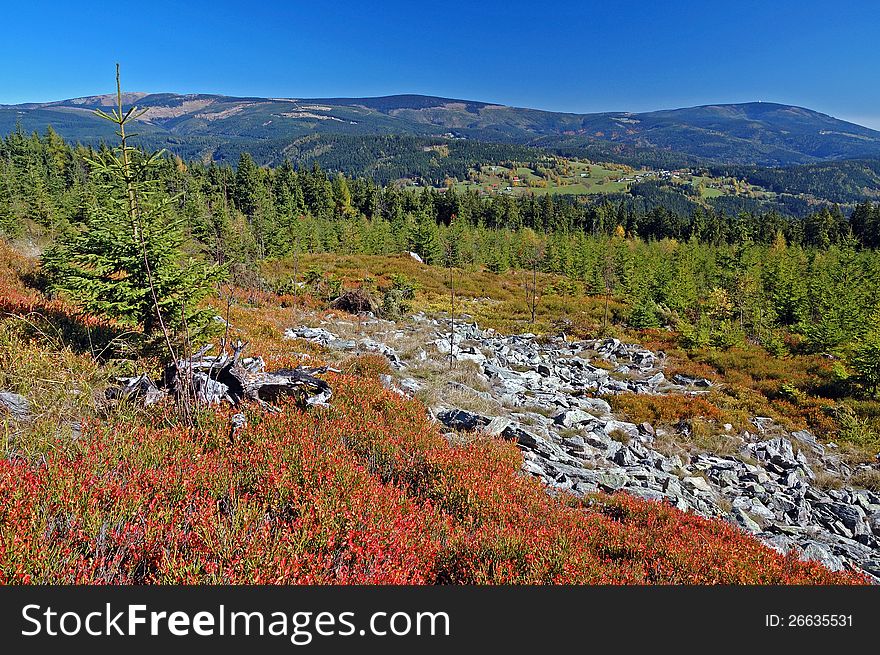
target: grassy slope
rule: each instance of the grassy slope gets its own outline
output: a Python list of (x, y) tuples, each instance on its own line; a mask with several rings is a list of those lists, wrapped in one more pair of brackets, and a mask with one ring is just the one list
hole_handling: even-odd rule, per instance
[[(5, 451), (0, 463), (0, 582), (163, 583), (768, 583), (854, 583), (862, 579), (782, 556), (731, 526), (623, 495), (580, 500), (547, 497), (537, 480), (519, 474), (520, 454), (510, 442), (479, 438), (461, 446), (449, 446), (419, 403), (388, 392), (374, 377), (382, 362), (348, 369), (360, 373), (329, 376), (335, 392), (330, 408), (305, 411), (288, 405), (277, 415), (247, 407), (248, 427), (231, 439), (228, 409), (204, 412), (197, 429), (181, 428), (169, 406), (145, 414), (130, 408), (102, 408), (99, 402), (69, 405), (24, 377), (56, 375), (55, 360), (67, 360), (76, 386), (100, 388), (97, 374), (111, 371), (81, 352), (81, 327), (94, 322), (25, 288), (18, 276), (23, 260), (0, 245), (0, 299), (3, 305), (0, 386), (28, 394), (41, 411), (52, 409), (56, 418), (87, 415), (75, 440), (70, 432), (4, 422)], [(306, 317), (333, 316), (298, 299), (236, 290), (230, 309), (234, 335), (251, 340), (252, 353), (265, 355), (271, 366), (296, 364), (306, 354), (319, 361), (325, 354), (311, 345), (283, 340), (280, 330)], [(10, 315), (30, 312), (64, 315), (63, 347)], [(33, 370), (33, 361), (43, 361), (42, 371)]]

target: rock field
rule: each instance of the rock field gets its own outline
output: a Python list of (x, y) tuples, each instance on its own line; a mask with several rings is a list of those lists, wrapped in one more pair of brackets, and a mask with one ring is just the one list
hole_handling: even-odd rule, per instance
[[(290, 328), (285, 336), (316, 342), (333, 350), (380, 353), (388, 358), (397, 375), (383, 378), (386, 385), (401, 394), (416, 395), (429, 383), (418, 374), (426, 363), (473, 362), (465, 366), (478, 367), (483, 389), (465, 388), (468, 393), (500, 409), (491, 413), (471, 411), (442, 402), (429, 409), (454, 440), (460, 433), (479, 431), (515, 441), (523, 452), (523, 471), (545, 481), (549, 493), (591, 494), (598, 491), (626, 493), (675, 505), (679, 509), (731, 521), (781, 552), (795, 551), (801, 558), (817, 560), (832, 569), (859, 568), (880, 581), (880, 496), (868, 490), (849, 487), (822, 489), (813, 484), (820, 469), (824, 476), (845, 476), (851, 472), (834, 453), (833, 443), (823, 446), (810, 431), (788, 433), (767, 417), (753, 417), (754, 429), (731, 435), (741, 447), (735, 456), (707, 452), (663, 454), (654, 442), (687, 434), (688, 424), (675, 425), (673, 435), (647, 423), (636, 425), (615, 416), (602, 396), (621, 394), (707, 394), (714, 384), (708, 380), (664, 375), (664, 355), (614, 339), (571, 341), (562, 336), (540, 339), (531, 334), (504, 336), (464, 322), (456, 323), (453, 335), (448, 321), (417, 314), (408, 322), (394, 323), (371, 318), (346, 326), (355, 338), (340, 338), (331, 326)], [(405, 335), (420, 345), (406, 357), (393, 345)], [(446, 382), (462, 392), (461, 382)]]

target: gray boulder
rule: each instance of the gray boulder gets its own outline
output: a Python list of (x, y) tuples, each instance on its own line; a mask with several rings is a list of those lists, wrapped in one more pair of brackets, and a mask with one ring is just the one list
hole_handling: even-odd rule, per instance
[(555, 416), (553, 420), (557, 424), (567, 428), (571, 428), (582, 424), (596, 420), (594, 416), (580, 409), (572, 409), (563, 412)]
[(845, 569), (844, 564), (841, 558), (833, 554), (829, 548), (822, 544), (815, 542), (810, 542), (803, 550), (801, 559), (805, 561), (815, 561), (820, 563), (832, 571), (841, 571)]
[(23, 421), (27, 420), (31, 417), (30, 402), (23, 396), (16, 393), (5, 391), (0, 391), (0, 415), (5, 414), (18, 421)]

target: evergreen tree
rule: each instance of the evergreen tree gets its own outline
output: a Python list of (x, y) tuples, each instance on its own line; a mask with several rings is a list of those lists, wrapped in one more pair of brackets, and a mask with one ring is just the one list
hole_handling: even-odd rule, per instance
[(245, 215), (252, 218), (259, 208), (262, 186), (260, 171), (250, 154), (242, 153), (239, 159), (237, 171), (235, 176), (234, 191), (233, 195), (236, 207)]
[(433, 218), (426, 212), (422, 212), (415, 220), (410, 231), (409, 247), (412, 251), (417, 253), (427, 264), (438, 263), (442, 254), (442, 245), (440, 241), (437, 224)]
[(850, 356), (850, 364), (857, 373), (859, 382), (865, 387), (872, 396), (876, 396), (880, 385), (880, 306), (871, 315), (868, 328), (864, 335), (855, 343)]
[(337, 216), (350, 217), (356, 213), (352, 205), (352, 195), (346, 178), (340, 173), (334, 179), (332, 185), (332, 190)]
[(660, 323), (658, 316), (658, 308), (655, 302), (646, 296), (642, 300), (635, 305), (632, 310), (628, 321), (631, 327), (638, 329), (660, 328)]
[(19, 223), (16, 219), (13, 207), (13, 200), (10, 191), (10, 186), (7, 181), (4, 169), (2, 162), (0, 162), (0, 234), (10, 237), (19, 235), (21, 231), (21, 227)]
[(210, 284), (221, 276), (222, 269), (187, 259), (183, 250), (185, 239), (182, 220), (173, 216), (171, 199), (164, 192), (157, 177), (161, 153), (148, 154), (127, 145), (125, 126), (137, 114), (134, 108), (124, 113), (117, 66), (117, 107), (110, 115), (98, 110), (96, 114), (115, 123), (120, 129), (121, 145), (113, 151), (105, 151), (92, 162), (94, 174), (100, 178), (103, 194), (101, 201), (92, 207), (85, 228), (68, 234), (44, 254), (43, 266), (53, 291), (67, 295), (87, 311), (142, 330), (148, 344), (161, 336), (172, 355), (175, 336), (184, 339), (183, 328), (194, 338), (210, 323), (210, 313), (197, 305), (211, 289)]

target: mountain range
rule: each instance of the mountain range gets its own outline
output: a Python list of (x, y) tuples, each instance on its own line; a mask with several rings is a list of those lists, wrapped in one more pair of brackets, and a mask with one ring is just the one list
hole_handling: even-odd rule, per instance
[[(641, 113), (615, 112), (581, 114), (556, 112), (421, 95), (399, 95), (369, 98), (315, 98), (311, 99), (236, 97), (203, 94), (127, 93), (124, 101), (145, 110), (136, 130), (145, 146), (166, 148), (185, 157), (226, 160), (248, 149), (263, 163), (277, 162), (306, 146), (316, 150), (388, 136), (416, 138), (415, 148), (426, 138), (526, 146), (577, 154), (605, 154), (608, 160), (634, 158), (656, 162), (777, 166), (880, 157), (880, 132), (801, 107), (772, 103), (721, 104)], [(0, 132), (7, 133), (20, 125), (26, 131), (43, 131), (49, 124), (67, 140), (89, 143), (114, 140), (112, 125), (94, 116), (93, 109), (113, 106), (116, 95), (99, 95), (52, 102), (0, 106)]]

